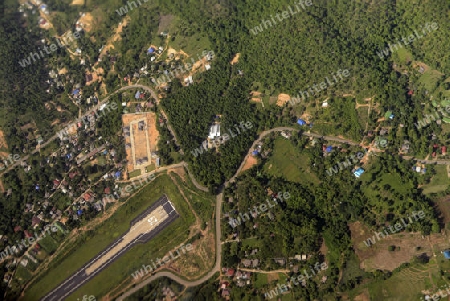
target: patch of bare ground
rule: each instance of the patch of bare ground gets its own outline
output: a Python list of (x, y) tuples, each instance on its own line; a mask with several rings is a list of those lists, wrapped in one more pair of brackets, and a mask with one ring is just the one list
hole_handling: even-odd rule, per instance
[(365, 288), (361, 294), (356, 296), (353, 301), (370, 301), (369, 293), (367, 287), (366, 290)]
[(237, 63), (238, 63), (240, 57), (240, 53), (236, 53), (236, 54), (230, 63), (232, 65), (236, 64)]
[(279, 279), (279, 277), (278, 273), (269, 273), (271, 274), (267, 274), (267, 282), (270, 283), (273, 281), (275, 281)]
[(281, 107), (290, 100), (290, 96), (287, 94), (279, 94), (278, 97), (276, 105)]
[(214, 257), (215, 251), (215, 239), (213, 234), (209, 231), (206, 235), (199, 240), (197, 240), (192, 244), (193, 248), (186, 256), (181, 255), (179, 259), (169, 266), (175, 271), (176, 271), (188, 279), (195, 279), (206, 272), (212, 268), (214, 264), (214, 260), (210, 259)]
[(4, 132), (1, 129), (0, 132), (0, 148), (8, 148), (8, 145), (5, 138)]
[(328, 252), (328, 249), (325, 243), (325, 241), (323, 241), (321, 246), (319, 250), (321, 254), (324, 254), (322, 255), (326, 256)]
[[(416, 256), (425, 253), (431, 257), (439, 251), (447, 247), (450, 241), (446, 235), (438, 234), (433, 234), (424, 238), (421, 233), (401, 232), (397, 234), (392, 234), (383, 238), (380, 236), (380, 240), (376, 240), (376, 243), (369, 247), (363, 242), (375, 235), (375, 231), (360, 222), (354, 222), (349, 225), (356, 255), (357, 255), (360, 261), (360, 267), (367, 271), (372, 271), (378, 269), (391, 271), (400, 266), (402, 263), (409, 262)], [(396, 246), (396, 251), (387, 251), (390, 246)], [(385, 231), (385, 228), (380, 227), (377, 232)]]
[(159, 33), (167, 30), (169, 26), (172, 23), (173, 17), (174, 19), (173, 15), (160, 15), (158, 31)]
[(168, 173), (173, 172), (180, 176), (180, 178), (184, 181), (182, 182), (186, 182), (186, 172), (184, 168), (182, 167), (178, 167), (180, 168), (168, 169), (167, 171)]
[[(80, 18), (78, 21), (79, 21), (84, 31), (89, 32), (92, 30), (92, 26), (94, 19), (94, 18), (91, 13), (87, 12), (82, 16)], [(85, 1), (83, 0), (82, 0), (80, 1)]]
[(250, 169), (255, 165), (258, 163), (257, 158), (251, 155), (250, 155), (246, 157), (245, 163), (241, 171), (241, 172), (245, 172), (243, 171)]
[(435, 203), (438, 209), (441, 214), (442, 222), (446, 224), (450, 222), (450, 196), (447, 196), (441, 199), (436, 202)]

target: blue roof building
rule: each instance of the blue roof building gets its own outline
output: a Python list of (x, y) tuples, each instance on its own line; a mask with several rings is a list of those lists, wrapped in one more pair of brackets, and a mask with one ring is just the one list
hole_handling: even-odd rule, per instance
[(327, 154), (328, 153), (332, 151), (332, 146), (328, 146), (326, 149)]
[(78, 95), (80, 91), (79, 89), (75, 89), (72, 94), (74, 95)]
[(358, 179), (365, 171), (365, 170), (361, 168), (358, 168), (355, 172), (354, 170), (354, 174)]
[(450, 250), (445, 250), (443, 253), (445, 258), (448, 259), (450, 259)]
[(80, 208), (77, 212), (77, 214), (79, 217), (82, 213), (82, 211)]
[(150, 54), (154, 53), (155, 49), (152, 47), (150, 47), (147, 51), (148, 54)]
[(140, 93), (141, 95), (140, 91), (137, 91), (135, 95), (135, 99), (139, 99), (140, 97)]
[(121, 176), (121, 172), (119, 171), (118, 170), (115, 174), (115, 177), (118, 178)]
[(41, 187), (37, 184), (35, 187), (36, 190), (39, 190), (40, 188)]
[(306, 122), (302, 119), (298, 119), (297, 122), (298, 124), (302, 126), (302, 125), (306, 125)]
[(252, 153), (253, 156), (256, 156), (260, 153), (256, 150), (254, 150)]

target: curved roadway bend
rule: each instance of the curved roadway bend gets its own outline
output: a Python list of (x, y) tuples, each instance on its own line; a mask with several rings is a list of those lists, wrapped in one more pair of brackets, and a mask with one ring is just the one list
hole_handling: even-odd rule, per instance
[[(213, 269), (204, 276), (197, 280), (193, 281), (188, 281), (179, 277), (171, 272), (167, 271), (158, 272), (137, 285), (116, 299), (116, 300), (121, 301), (128, 297), (160, 277), (167, 277), (187, 287), (197, 286), (203, 283), (212, 277), (216, 272), (220, 271), (221, 265), (221, 255), (222, 251), (221, 238), (221, 222), (220, 224), (221, 209), (223, 198), (223, 189), (231, 182), (232, 182), (239, 173), (244, 165), (247, 158), (251, 153), (252, 149), (266, 136), (271, 133), (279, 131), (297, 131), (299, 130), (291, 127), (278, 127), (267, 131), (263, 131), (255, 141), (233, 177), (224, 183), (220, 193), (219, 193), (216, 198), (216, 263)], [(323, 136), (318, 134), (308, 133), (303, 133), (303, 135), (312, 137), (323, 138), (326, 140), (335, 141), (352, 144), (353, 145), (360, 145), (352, 141), (335, 137)], [(191, 174), (188, 168), (188, 173), (193, 181), (194, 185), (200, 189), (205, 191), (205, 188), (196, 182), (194, 177)], [(176, 165), (183, 164), (187, 169), (188, 165), (184, 161)]]
[(160, 277), (167, 277), (187, 287), (197, 286), (203, 283), (212, 277), (216, 272), (220, 271), (221, 264), (221, 260), (222, 246), (220, 242), (221, 232), (221, 228), (220, 221), (222, 200), (223, 196), (223, 191), (217, 195), (216, 202), (216, 262), (214, 268), (204, 276), (197, 280), (193, 281), (188, 281), (183, 279), (176, 275), (171, 272), (165, 271), (159, 272), (137, 285), (135, 287), (116, 299), (116, 300), (120, 301), (136, 292), (150, 283), (156, 279)]
[[(159, 277), (167, 277), (187, 287), (190, 287), (199, 285), (211, 278), (216, 272), (220, 271), (221, 263), (221, 225), (220, 223), (221, 209), (223, 199), (223, 188), (227, 186), (229, 182), (233, 181), (242, 169), (248, 156), (249, 156), (252, 149), (266, 136), (271, 133), (278, 131), (297, 131), (299, 130), (291, 127), (279, 127), (262, 132), (257, 140), (255, 140), (250, 150), (242, 162), (235, 175), (225, 182), (221, 192), (216, 196), (216, 262), (214, 268), (204, 276), (197, 280), (193, 281), (188, 281), (181, 278), (171, 272), (165, 271), (159, 272), (137, 285), (132, 289), (128, 291), (116, 300), (122, 300), (134, 293)], [(107, 102), (111, 96), (121, 91), (137, 88), (140, 88), (151, 93), (152, 97), (158, 101), (158, 98), (155, 92), (150, 87), (142, 85), (133, 85), (123, 87), (114, 92), (99, 103), (92, 109), (86, 112), (83, 117), (91, 113), (103, 104)], [(337, 137), (325, 136), (318, 134), (303, 132), (302, 134), (310, 137), (323, 138), (324, 140), (335, 141), (352, 145), (358, 145), (360, 144), (353, 141)], [(187, 163), (183, 161), (180, 163), (161, 168), (157, 171), (184, 166), (188, 169), (188, 173), (194, 185), (201, 190), (208, 191), (208, 189), (200, 185), (189, 171)], [(29, 157), (29, 154), (4, 170), (5, 172), (13, 168)], [(167, 124), (168, 128), (172, 134), (177, 145), (179, 146), (175, 133), (169, 124)], [(56, 134), (45, 143), (40, 146), (44, 147), (57, 138)], [(427, 161), (427, 163), (448, 164), (450, 161)], [(34, 150), (30, 155), (35, 153), (39, 150)], [(162, 112), (166, 119), (168, 121), (166, 114)]]

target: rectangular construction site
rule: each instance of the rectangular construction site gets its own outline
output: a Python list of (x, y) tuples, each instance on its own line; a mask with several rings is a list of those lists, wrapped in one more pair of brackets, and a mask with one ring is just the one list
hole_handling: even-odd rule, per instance
[(130, 172), (137, 169), (141, 169), (143, 174), (146, 166), (152, 164), (152, 152), (155, 152), (159, 135), (159, 134), (156, 128), (156, 115), (152, 111), (147, 113), (131, 114), (126, 114), (122, 115), (123, 128), (123, 132), (125, 139), (125, 146), (127, 157), (127, 171)]

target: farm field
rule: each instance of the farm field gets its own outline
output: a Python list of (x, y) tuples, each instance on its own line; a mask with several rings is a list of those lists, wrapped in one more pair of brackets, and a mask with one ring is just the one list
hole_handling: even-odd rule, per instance
[(30, 287), (24, 300), (29, 300), (41, 297), (56, 286), (61, 280), (69, 276), (128, 229), (131, 221), (140, 213), (153, 203), (164, 193), (169, 197), (180, 215), (180, 217), (171, 224), (153, 239), (145, 244), (136, 246), (119, 258), (107, 268), (85, 285), (79, 289), (80, 293), (76, 292), (67, 298), (67, 300), (75, 300), (84, 294), (101, 296), (109, 292), (112, 288), (125, 280), (130, 282), (132, 273), (142, 265), (157, 257), (162, 256), (185, 240), (188, 236), (186, 229), (193, 224), (194, 218), (181, 194), (168, 175), (160, 175), (151, 184), (146, 186), (122, 206), (106, 221), (97, 228), (79, 238), (79, 243), (73, 244), (81, 247), (71, 250), (71, 254), (61, 259), (57, 264), (57, 268), (49, 269), (41, 279)]

